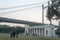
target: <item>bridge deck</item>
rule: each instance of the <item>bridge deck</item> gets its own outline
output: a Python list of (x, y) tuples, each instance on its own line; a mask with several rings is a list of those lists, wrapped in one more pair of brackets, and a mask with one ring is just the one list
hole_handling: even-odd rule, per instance
[(28, 21), (20, 20), (14, 19), (6, 18), (0, 17), (0, 22), (4, 22), (15, 23), (22, 24), (26, 24), (30, 26), (32, 26), (36, 25), (37, 26), (42, 24), (40, 23)]

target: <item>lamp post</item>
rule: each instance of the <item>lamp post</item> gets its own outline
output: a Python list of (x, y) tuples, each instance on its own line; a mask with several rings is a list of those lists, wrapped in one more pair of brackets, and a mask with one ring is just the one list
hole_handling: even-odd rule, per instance
[(44, 24), (44, 5), (42, 3), (42, 24)]

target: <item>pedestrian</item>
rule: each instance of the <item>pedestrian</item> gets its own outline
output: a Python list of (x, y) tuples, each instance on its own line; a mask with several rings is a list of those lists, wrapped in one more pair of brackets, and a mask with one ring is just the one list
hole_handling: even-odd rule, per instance
[(14, 38), (16, 34), (14, 30), (12, 36), (13, 34), (13, 38)]
[(10, 37), (11, 39), (13, 35), (11, 30)]

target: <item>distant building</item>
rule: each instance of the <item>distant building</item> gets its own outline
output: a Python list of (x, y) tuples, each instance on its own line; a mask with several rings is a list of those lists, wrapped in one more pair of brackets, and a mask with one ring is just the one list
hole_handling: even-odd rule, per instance
[(29, 35), (33, 35), (44, 36), (55, 36), (55, 27), (52, 25), (43, 25), (39, 26), (29, 26), (25, 27), (25, 33)]

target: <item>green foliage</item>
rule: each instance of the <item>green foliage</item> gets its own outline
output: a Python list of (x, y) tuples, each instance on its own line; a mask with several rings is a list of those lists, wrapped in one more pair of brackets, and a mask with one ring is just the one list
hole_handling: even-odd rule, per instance
[[(53, 17), (57, 19), (60, 19), (60, 14), (58, 9), (59, 9), (60, 4), (58, 2), (56, 6), (55, 4), (55, 6), (51, 4), (51, 7), (48, 7), (47, 12), (47, 19), (50, 21)], [(57, 0), (54, 0), (53, 4), (55, 1)], [(57, 5), (58, 5), (58, 6), (57, 7)]]
[(0, 33), (9, 33), (14, 30), (19, 33), (24, 33), (25, 28), (16, 26), (17, 27), (11, 27), (7, 25), (0, 25)]
[(57, 30), (56, 33), (58, 35), (60, 35), (60, 30)]
[(56, 34), (59, 35), (60, 35), (60, 29), (59, 27), (56, 31)]
[(47, 19), (50, 20), (53, 18), (54, 14), (55, 12), (56, 14), (56, 12), (55, 8), (54, 10), (52, 6), (51, 8), (49, 7), (47, 11)]
[(24, 30), (26, 30), (22, 27), (17, 27), (15, 28), (16, 32), (20, 33), (24, 33)]

